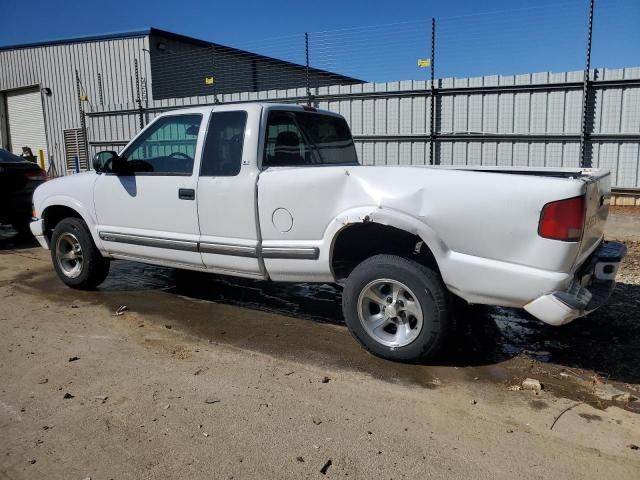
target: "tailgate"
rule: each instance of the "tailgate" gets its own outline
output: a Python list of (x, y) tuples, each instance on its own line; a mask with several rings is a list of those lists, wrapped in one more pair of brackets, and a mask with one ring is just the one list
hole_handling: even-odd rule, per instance
[(602, 173), (598, 172), (592, 176), (583, 178), (587, 185), (585, 194), (586, 206), (584, 232), (577, 260), (577, 265), (580, 265), (597, 246), (603, 237), (605, 225), (608, 214), (608, 209), (611, 192), (610, 177), (610, 173), (607, 171)]

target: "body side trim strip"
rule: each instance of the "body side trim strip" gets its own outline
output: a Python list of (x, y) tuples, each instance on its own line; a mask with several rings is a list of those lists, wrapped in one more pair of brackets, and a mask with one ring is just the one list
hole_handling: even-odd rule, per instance
[(198, 252), (198, 243), (194, 241), (168, 239), (164, 238), (125, 234), (110, 232), (100, 232), (99, 235), (102, 240), (111, 242), (126, 243), (137, 245), (178, 250)]
[[(252, 246), (206, 242), (199, 242), (138, 235), (125, 234), (112, 232), (99, 232), (99, 236), (103, 241), (114, 242), (168, 249), (189, 251), (213, 254), (254, 258), (258, 258), (258, 248)], [(315, 247), (288, 247), (273, 246), (261, 248), (261, 257), (272, 259), (294, 259), (315, 260), (319, 259), (319, 249)]]
[(262, 255), (264, 258), (275, 259), (296, 259), (317, 260), (319, 257), (319, 249), (316, 247), (262, 247)]
[(199, 249), (201, 253), (238, 256), (242, 257), (257, 258), (257, 247), (230, 244), (199, 242)]

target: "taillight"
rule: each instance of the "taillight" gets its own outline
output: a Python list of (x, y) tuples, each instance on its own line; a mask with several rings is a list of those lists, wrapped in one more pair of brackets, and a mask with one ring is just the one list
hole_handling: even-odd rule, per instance
[(582, 236), (584, 226), (585, 210), (585, 200), (584, 196), (572, 198), (548, 203), (544, 206), (541, 214), (538, 232), (541, 237), (570, 242), (578, 241)]
[(34, 181), (46, 181), (47, 179), (47, 175), (46, 171), (39, 169), (41, 170), (35, 171), (30, 171), (26, 173), (24, 175), (27, 180)]

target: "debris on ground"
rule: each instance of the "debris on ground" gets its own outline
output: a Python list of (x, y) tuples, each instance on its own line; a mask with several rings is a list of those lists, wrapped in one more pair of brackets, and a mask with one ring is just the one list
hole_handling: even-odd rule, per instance
[(172, 329), (172, 325), (168, 324), (166, 324), (165, 327), (167, 329)]
[(108, 398), (108, 396), (100, 395), (96, 396), (94, 396), (94, 399), (99, 400), (103, 403), (105, 403)]
[(303, 457), (301, 456), (299, 456), (295, 459), (299, 462), (304, 463), (305, 461)]
[(583, 404), (585, 402), (578, 402), (561, 411), (555, 418), (553, 422), (550, 427), (550, 430), (553, 430), (554, 427), (560, 418), (566, 413), (576, 407)]
[(640, 447), (638, 445), (634, 444), (629, 444), (628, 447), (633, 450), (640, 450)]
[(324, 475), (326, 475), (329, 468), (332, 464), (332, 460), (330, 458), (319, 471)]
[(76, 356), (75, 356), (68, 358), (68, 362), (73, 362), (79, 360), (80, 358)]
[(543, 387), (539, 380), (530, 378), (526, 378), (522, 383), (521, 385), (522, 389), (527, 390), (535, 391), (536, 392), (540, 392), (543, 388)]
[(326, 376), (325, 375), (321, 381), (321, 383), (328, 383), (332, 380), (328, 377)]
[(38, 381), (39, 384), (44, 384), (48, 383), (48, 378), (43, 378)]
[(205, 401), (206, 404), (211, 404), (220, 403), (221, 401), (220, 399), (214, 398), (209, 398), (205, 399)]
[(319, 425), (323, 422), (322, 421), (321, 419), (313, 418), (312, 419), (312, 420), (315, 425)]
[(70, 399), (75, 398), (74, 395), (71, 394), (67, 392), (67, 393), (64, 394), (63, 399)]
[(30, 464), (34, 464), (36, 463), (36, 459), (29, 459), (28, 462)]
[(637, 399), (628, 392), (623, 391), (610, 384), (600, 384), (595, 387), (594, 393), (597, 398), (607, 401), (612, 401), (618, 403), (626, 404)]
[(125, 314), (125, 312), (129, 310), (128, 306), (126, 305), (121, 305), (115, 310), (114, 315), (115, 316), (121, 316)]

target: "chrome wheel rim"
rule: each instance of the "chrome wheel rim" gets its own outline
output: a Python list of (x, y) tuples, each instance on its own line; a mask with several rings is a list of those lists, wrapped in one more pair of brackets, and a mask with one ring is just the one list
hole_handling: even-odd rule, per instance
[(409, 345), (417, 338), (423, 327), (423, 317), (422, 308), (414, 293), (405, 285), (397, 280), (387, 279), (379, 279), (371, 282), (362, 289), (358, 301), (358, 315), (365, 332), (376, 341), (388, 347), (401, 347)]
[(83, 265), (83, 256), (81, 244), (78, 239), (73, 233), (65, 232), (58, 237), (56, 244), (56, 257), (58, 265), (62, 272), (69, 278), (76, 278), (81, 274)]

